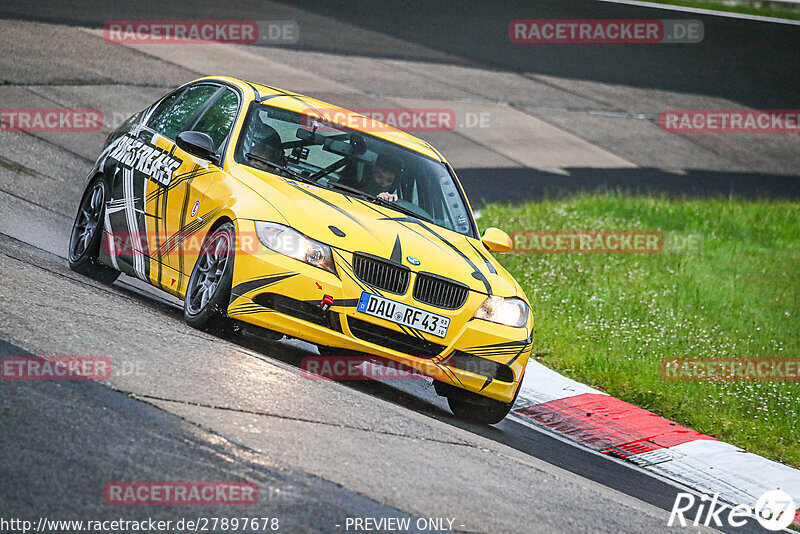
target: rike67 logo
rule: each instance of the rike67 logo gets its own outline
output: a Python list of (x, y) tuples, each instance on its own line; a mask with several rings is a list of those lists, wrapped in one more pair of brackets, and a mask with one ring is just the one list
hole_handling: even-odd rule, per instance
[[(797, 509), (795, 502), (791, 496), (782, 490), (771, 490), (760, 496), (754, 507), (740, 504), (730, 508), (719, 502), (719, 495), (715, 493), (713, 497), (704, 494), (700, 498), (700, 503), (695, 512), (690, 512), (696, 504), (696, 499), (693, 494), (681, 492), (677, 496), (668, 520), (668, 526), (680, 525), (682, 527), (692, 526), (723, 527), (723, 517), (731, 527), (743, 527), (749, 518), (755, 518), (763, 528), (772, 531), (778, 531), (787, 528), (794, 520)], [(684, 517), (685, 512), (691, 517)]]

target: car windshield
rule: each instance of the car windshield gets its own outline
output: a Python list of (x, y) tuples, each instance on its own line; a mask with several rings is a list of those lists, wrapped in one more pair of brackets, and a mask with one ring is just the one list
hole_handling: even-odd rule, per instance
[(244, 124), (235, 159), (243, 164), (328, 188), (382, 203), (404, 213), (465, 235), (473, 236), (473, 228), (467, 208), (453, 177), (445, 164), (383, 139), (310, 116), (262, 104), (252, 107)]

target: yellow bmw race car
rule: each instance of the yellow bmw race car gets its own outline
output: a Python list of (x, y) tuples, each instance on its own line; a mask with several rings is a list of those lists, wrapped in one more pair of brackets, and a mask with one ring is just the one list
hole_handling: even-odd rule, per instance
[(73, 270), (109, 283), (123, 271), (184, 300), (184, 320), (193, 327), (225, 333), (240, 321), (316, 344), (322, 356), (355, 353), (396, 362), (434, 379), (437, 393), (446, 396), (453, 412), (463, 419), (490, 424), (502, 421), (514, 403), (532, 346), (533, 321), (529, 305), (519, 285), (488, 252), (509, 252), (511, 238), (494, 227), (480, 235), (467, 199), (449, 163), (427, 142), (358, 114), (295, 93), (226, 77), (206, 77), (182, 86), (124, 122), (110, 137), (89, 176), (71, 235), (68, 259)]

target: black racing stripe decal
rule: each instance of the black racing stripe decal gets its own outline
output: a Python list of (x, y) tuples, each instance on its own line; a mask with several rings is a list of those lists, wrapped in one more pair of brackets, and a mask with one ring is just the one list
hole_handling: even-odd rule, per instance
[(182, 244), (193, 235), (212, 222), (213, 218), (221, 211), (221, 207), (218, 207), (202, 215), (184, 226), (164, 241), (161, 252), (163, 255), (167, 255), (177, 247)]
[[(159, 191), (160, 195), (159, 195), (162, 200), (162, 207), (161, 205), (162, 212), (162, 216), (161, 218), (163, 226), (163, 233), (161, 234), (164, 238), (166, 240), (168, 236), (167, 220), (166, 215), (167, 215), (168, 195), (169, 191), (167, 187), (163, 191), (163, 193)], [(163, 256), (159, 250), (159, 257)]]
[(233, 307), (228, 310), (228, 314), (243, 315), (258, 313), (272, 313), (273, 310), (259, 305), (252, 302), (247, 302)]
[(353, 216), (345, 210), (333, 203), (327, 200), (312, 193), (308, 190), (302, 187), (298, 187), (297, 190), (325, 204), (348, 218), (357, 224), (365, 230), (372, 236), (377, 238), (373, 232), (359, 220)]
[(532, 349), (532, 340), (528, 337), (526, 340), (501, 343), (490, 345), (466, 348), (462, 352), (478, 357), (483, 357), (487, 358), (512, 355), (505, 365), (510, 365), (516, 361), (521, 356)]
[(362, 291), (372, 292), (380, 296), (385, 297), (384, 293), (380, 289), (365, 283), (358, 279), (354, 274), (352, 266), (337, 249), (333, 249), (339, 258), (340, 260), (340, 264), (343, 268), (344, 273), (352, 280), (355, 282)]
[(362, 204), (362, 205), (367, 207), (379, 214), (383, 217), (390, 217), (390, 214), (384, 211), (377, 207), (371, 202), (359, 197), (354, 198)]
[[(157, 275), (157, 283), (161, 289), (166, 289), (162, 280), (163, 273), (161, 247), (161, 236), (159, 228), (159, 221), (160, 217), (157, 216), (162, 198), (162, 194), (157, 194), (155, 197), (154, 213), (156, 214), (155, 228), (156, 230), (155, 234), (156, 256), (158, 266)], [(155, 182), (157, 192), (160, 189)], [(166, 195), (165, 191), (164, 195)]]
[(524, 339), (520, 341), (505, 341), (501, 343), (493, 343), (489, 345), (477, 345), (473, 347), (470, 347), (466, 350), (475, 350), (494, 349), (515, 348), (521, 345), (525, 345), (530, 343), (530, 340)]
[(519, 352), (506, 362), (506, 365), (510, 366), (512, 364), (521, 356), (526, 352), (529, 352), (532, 347), (533, 346), (528, 346), (522, 347)]
[[(185, 181), (184, 196), (180, 216), (179, 228), (184, 228), (186, 224), (186, 218), (191, 189), (191, 178)], [(181, 286), (184, 270), (184, 253), (182, 248), (179, 248), (178, 253), (178, 274), (179, 278), (178, 282), (178, 286)]]
[(530, 344), (520, 343), (514, 344), (516, 345), (505, 347), (491, 347), (464, 349), (463, 352), (476, 356), (483, 357), (489, 357), (515, 355), (518, 356), (522, 351), (531, 346)]
[(435, 365), (447, 376), (451, 379), (452, 382), (456, 382), (462, 386), (462, 387), (466, 388), (466, 387), (454, 371), (454, 370), (445, 365), (436, 363)]
[(482, 258), (491, 274), (498, 274), (494, 266), (486, 256), (470, 241), (467, 241), (475, 251), (478, 256)]
[(186, 181), (203, 175), (212, 173), (216, 171), (206, 169), (198, 165), (197, 165), (191, 170), (173, 177), (170, 183), (167, 187), (161, 186), (156, 190), (148, 194), (148, 201), (152, 200), (155, 196), (160, 194), (162, 190), (168, 191), (177, 187)]
[(388, 217), (383, 220), (391, 220), (397, 222), (411, 224), (415, 224), (425, 229), (456, 253), (473, 269), (473, 277), (482, 282), (486, 289), (487, 294), (492, 294), (492, 288), (487, 278), (478, 268), (473, 261), (468, 258), (462, 251), (420, 220), (410, 217)]
[(411, 327), (405, 325), (393, 323), (401, 329), (401, 331), (407, 335), (412, 336), (423, 341), (428, 341), (424, 337), (421, 332)]
[(402, 250), (399, 235), (397, 235), (390, 259), (397, 263), (402, 264)]
[(494, 380), (491, 378), (487, 378), (485, 382), (480, 389), (480, 391), (482, 391)]
[(267, 276), (251, 280), (238, 284), (231, 290), (232, 296), (241, 296), (252, 291), (273, 285), (281, 281), (297, 275), (299, 273), (281, 273), (273, 275)]
[[(360, 198), (355, 199), (360, 201), (362, 205), (367, 207), (371, 209), (383, 217), (383, 220), (397, 220), (402, 223), (402, 218), (393, 218), (390, 214), (385, 211), (383, 211), (370, 202)], [(403, 227), (419, 236), (424, 239), (434, 244), (438, 243), (428, 235), (423, 234), (412, 227), (403, 224)], [(415, 220), (419, 225), (419, 222)]]

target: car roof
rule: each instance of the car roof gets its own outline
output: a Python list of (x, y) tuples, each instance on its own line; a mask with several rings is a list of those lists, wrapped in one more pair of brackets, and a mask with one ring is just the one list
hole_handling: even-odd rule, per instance
[[(396, 128), (377, 121), (362, 114), (319, 100), (297, 93), (258, 83), (222, 76), (203, 77), (194, 81), (206, 80), (218, 80), (242, 86), (248, 86), (257, 92), (256, 98), (269, 105), (292, 111), (310, 115), (315, 114), (323, 118), (329, 119), (333, 118), (332, 122), (369, 134), (412, 150), (439, 161), (445, 162), (443, 156), (428, 143)], [(371, 125), (367, 128), (362, 128), (358, 125)]]

